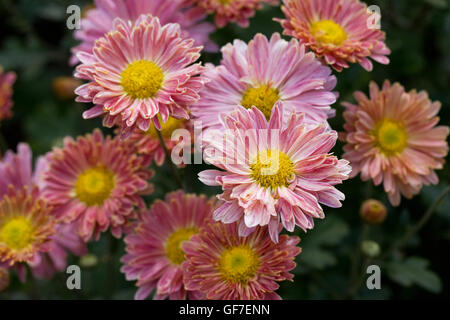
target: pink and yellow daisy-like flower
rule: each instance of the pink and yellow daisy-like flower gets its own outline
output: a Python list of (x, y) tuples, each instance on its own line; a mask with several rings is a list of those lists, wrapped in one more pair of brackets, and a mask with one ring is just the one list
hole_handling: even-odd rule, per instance
[(223, 59), (220, 66), (216, 67), (210, 65), (204, 75), (211, 80), (201, 92), (201, 99), (192, 108), (192, 114), (201, 121), (204, 127), (220, 128), (219, 113), (230, 113), (238, 104), (247, 108), (255, 106), (263, 112), (267, 119), (270, 117), (273, 106), (278, 101), (282, 101), (286, 107), (293, 108), (299, 113), (304, 113), (307, 121), (312, 123), (325, 121), (331, 113), (330, 105), (336, 102), (336, 94), (330, 91), (336, 86), (336, 78), (331, 75), (331, 70), (316, 59), (313, 53), (305, 53), (305, 47), (293, 39), (289, 43), (276, 33), (268, 40), (263, 34), (258, 34), (247, 44), (240, 40), (235, 40), (233, 44), (228, 44), (222, 48)]
[[(192, 144), (193, 131), (192, 120), (177, 119), (169, 117), (167, 121), (161, 124), (161, 130), (159, 131), (164, 141), (165, 146), (170, 153), (175, 146), (179, 147), (181, 157), (184, 149)], [(163, 165), (165, 158), (165, 152), (163, 146), (161, 145), (156, 127), (152, 124), (148, 131), (144, 132), (139, 129), (135, 130), (129, 139), (130, 143), (134, 144), (138, 153), (139, 154), (149, 158), (150, 161), (154, 161), (159, 166)], [(179, 137), (181, 139), (176, 139), (176, 135), (172, 140), (172, 135), (176, 130), (180, 130), (185, 129), (189, 133), (190, 139), (186, 141), (185, 136)], [(178, 165), (182, 166), (183, 162)]]
[(441, 106), (440, 102), (431, 102), (426, 91), (418, 92), (414, 90), (408, 92), (398, 83), (391, 85), (390, 81), (385, 81), (381, 89), (372, 81), (370, 85), (370, 98), (361, 92), (355, 92), (355, 98), (358, 104), (342, 103), (346, 108), (344, 115), (346, 122), (344, 126), (346, 131), (342, 136), (342, 140), (346, 142), (344, 158), (348, 159), (353, 166), (352, 177), (361, 172), (362, 181), (372, 179), (375, 185), (383, 184), (392, 205), (399, 205), (402, 195), (409, 198), (419, 193), (423, 184), (438, 184), (438, 178), (434, 170), (442, 169), (448, 150), (448, 145), (446, 141), (449, 131), (449, 126), (436, 126), (439, 121), (438, 113)]
[(79, 52), (91, 53), (97, 39), (105, 36), (114, 27), (114, 19), (118, 18), (128, 21), (135, 21), (143, 14), (150, 14), (159, 18), (162, 24), (171, 23), (179, 23), (183, 37), (189, 37), (194, 39), (196, 44), (204, 46), (206, 51), (216, 51), (218, 46), (209, 39), (209, 35), (216, 29), (214, 25), (204, 21), (206, 17), (205, 11), (199, 7), (193, 5), (184, 0), (117, 0), (113, 1), (109, 0), (95, 0), (95, 5), (93, 9), (88, 10), (85, 17), (81, 22), (81, 29), (75, 32), (74, 38), (83, 42), (71, 51), (75, 54), (70, 61), (74, 64), (79, 62), (76, 56)]
[(36, 256), (40, 252), (47, 252), (50, 248), (51, 237), (54, 233), (55, 218), (51, 214), (51, 209), (46, 202), (39, 198), (39, 192), (37, 188), (30, 189), (27, 187), (17, 189), (10, 185), (8, 192), (1, 197), (0, 202), (0, 262), (6, 263), (13, 267), (16, 263), (29, 262), (33, 262)]
[(13, 102), (11, 98), (13, 93), (12, 87), (16, 79), (16, 74), (13, 72), (4, 73), (2, 68), (0, 65), (0, 121), (12, 117), (11, 109), (13, 105)]
[(283, 0), (285, 6), (281, 7), (287, 19), (274, 19), (280, 22), (284, 29), (284, 34), (297, 38), (319, 57), (338, 71), (349, 67), (348, 63), (359, 63), (366, 71), (371, 71), (373, 66), (369, 58), (383, 64), (389, 64), (389, 59), (385, 56), (390, 54), (390, 50), (384, 43), (385, 33), (376, 28), (374, 17), (369, 11), (366, 4), (357, 0)]
[(200, 56), (201, 47), (193, 47), (194, 39), (182, 39), (181, 30), (178, 24), (167, 24), (162, 27), (158, 18), (147, 15), (139, 18), (134, 25), (121, 19), (117, 19), (113, 30), (104, 37), (97, 40), (92, 54), (79, 52), (78, 56), (82, 63), (77, 67), (75, 76), (90, 82), (78, 88), (76, 92), (79, 96), (76, 101), (95, 103), (94, 107), (84, 113), (83, 117), (87, 119), (104, 115), (104, 125), (110, 127), (116, 124), (120, 125), (122, 136), (128, 138), (136, 127), (143, 131), (147, 131), (152, 122), (158, 129), (162, 129), (158, 115), (164, 123), (170, 117), (189, 119), (188, 107), (199, 100), (198, 93), (204, 84), (205, 80), (201, 75), (203, 68), (200, 64), (193, 64)]
[(272, 5), (279, 5), (279, 0), (191, 0), (190, 2), (197, 3), (198, 6), (206, 10), (207, 14), (214, 14), (214, 20), (216, 25), (220, 28), (224, 27), (230, 22), (236, 23), (242, 27), (249, 27), (249, 18), (254, 16), (256, 10), (261, 10), (264, 3)]
[(103, 137), (101, 130), (96, 129), (93, 133), (74, 140), (69, 137), (65, 138), (63, 148), (54, 148), (53, 152), (47, 155), (49, 169), (45, 174), (43, 185), (43, 195), (54, 208), (55, 214), (67, 223), (73, 222), (77, 224), (78, 234), (87, 242), (94, 236), (97, 240), (101, 233), (110, 228), (113, 235), (119, 237), (128, 224), (129, 220), (133, 218), (135, 206), (144, 208), (145, 204), (140, 195), (151, 193), (151, 186), (147, 181), (152, 177), (153, 172), (147, 168), (148, 164), (143, 158), (135, 154), (134, 146), (117, 138)]
[(295, 257), (302, 251), (297, 245), (301, 240), (297, 237), (281, 235), (278, 243), (272, 243), (267, 227), (258, 227), (256, 231), (247, 237), (240, 237), (237, 224), (210, 223), (196, 235), (182, 245), (182, 248), (186, 254), (186, 260), (183, 264), (185, 285), (188, 290), (196, 290), (205, 294), (206, 299), (223, 300), (263, 300), (281, 299), (275, 292), (279, 287), (278, 282), (294, 279), (290, 272), (296, 265), (294, 261)]
[(154, 299), (163, 299), (167, 297), (171, 299), (185, 299), (187, 295), (191, 299), (199, 299), (202, 295), (194, 291), (186, 291), (183, 281), (183, 272), (181, 265), (186, 258), (180, 244), (190, 239), (192, 235), (197, 234), (203, 226), (211, 220), (216, 199), (208, 199), (203, 195), (185, 194), (181, 190), (166, 195), (165, 201), (157, 200), (149, 210), (145, 210), (140, 213), (138, 222), (134, 231), (125, 238), (127, 254), (121, 259), (124, 264), (122, 270), (126, 275), (127, 280), (137, 280), (138, 291), (135, 296), (136, 299), (144, 299), (156, 288)]
[[(272, 241), (277, 242), (281, 224), (292, 233), (296, 224), (304, 230), (313, 228), (313, 218), (324, 218), (324, 213), (320, 204), (324, 204), (331, 207), (340, 207), (345, 195), (333, 187), (348, 178), (351, 169), (346, 160), (340, 160), (328, 152), (336, 144), (337, 132), (328, 129), (327, 124), (309, 125), (304, 122), (304, 115), (287, 110), (279, 101), (273, 109), (270, 122), (256, 106), (249, 110), (241, 107), (227, 115), (221, 115), (223, 129), (204, 135), (204, 160), (222, 170), (205, 170), (199, 174), (200, 181), (211, 186), (221, 186), (224, 192), (218, 197), (225, 202), (214, 213), (214, 219), (226, 223), (239, 221), (239, 231), (241, 236), (246, 236), (260, 226), (268, 225)], [(285, 115), (288, 120), (283, 124)]]

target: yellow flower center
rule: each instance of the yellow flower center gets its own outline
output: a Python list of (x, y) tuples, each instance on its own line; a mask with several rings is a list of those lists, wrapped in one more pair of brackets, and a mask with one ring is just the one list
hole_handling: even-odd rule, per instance
[(249, 166), (252, 171), (251, 176), (261, 187), (275, 189), (282, 186), (288, 186), (294, 175), (294, 164), (286, 154), (280, 151), (272, 150), (259, 151), (255, 161)]
[(28, 246), (33, 242), (34, 238), (34, 229), (32, 224), (30, 220), (24, 217), (18, 217), (10, 220), (3, 225), (0, 229), (0, 241), (6, 244), (9, 248), (16, 249), (22, 249)]
[(128, 65), (121, 75), (121, 84), (125, 92), (133, 99), (145, 99), (154, 97), (161, 88), (164, 80), (164, 75), (160, 67), (153, 62), (143, 60), (139, 60)]
[(98, 205), (102, 205), (106, 199), (110, 196), (111, 192), (115, 185), (115, 181), (113, 172), (103, 167), (94, 167), (86, 170), (80, 174), (75, 184), (75, 189), (76, 197), (87, 205), (90, 206)]
[(310, 27), (310, 31), (312, 35), (313, 35), (317, 42), (324, 44), (330, 44), (339, 45), (343, 43), (347, 39), (347, 35), (344, 29), (338, 24), (331, 20), (321, 20), (312, 23)]
[(222, 253), (219, 262), (219, 270), (224, 278), (229, 281), (234, 283), (238, 282), (244, 284), (249, 280), (255, 276), (257, 271), (261, 264), (259, 257), (256, 253), (250, 246), (246, 245), (242, 245), (226, 249)]
[(242, 106), (248, 109), (252, 107), (252, 106), (256, 106), (265, 115), (266, 119), (270, 119), (271, 112), (274, 105), (280, 98), (278, 90), (273, 88), (266, 85), (264, 85), (254, 88), (250, 88), (245, 91), (241, 102)]
[(403, 124), (387, 119), (382, 121), (375, 127), (374, 134), (376, 138), (378, 147), (380, 148), (383, 153), (390, 155), (402, 152), (407, 145), (408, 136), (404, 127)]
[[(168, 119), (165, 123), (162, 123), (161, 118), (158, 114), (158, 117), (161, 123), (161, 134), (164, 138), (169, 139), (171, 138), (173, 132), (177, 129), (181, 128), (186, 121), (185, 119), (177, 119), (170, 117)], [(158, 137), (157, 130), (153, 124), (152, 122), (147, 132), (149, 134), (154, 138), (157, 139)]]
[(166, 255), (171, 262), (176, 265), (179, 265), (184, 262), (185, 258), (185, 253), (181, 248), (181, 244), (185, 241), (189, 240), (193, 235), (198, 233), (198, 230), (194, 227), (190, 227), (188, 228), (181, 228), (171, 234), (168, 239), (166, 243), (165, 249)]

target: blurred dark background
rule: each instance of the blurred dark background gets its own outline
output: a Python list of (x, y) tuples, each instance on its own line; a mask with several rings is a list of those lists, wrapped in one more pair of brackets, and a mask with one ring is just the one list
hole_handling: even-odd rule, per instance
[[(369, 197), (383, 201), (389, 209), (386, 223), (369, 229), (368, 239), (378, 242), (382, 251), (418, 220), (442, 190), (449, 185), (449, 164), (439, 172), (440, 182), (439, 186), (425, 187), (421, 194), (395, 208), (390, 206), (381, 188), (362, 182), (358, 177), (343, 184), (340, 188), (348, 197), (340, 210), (326, 208), (327, 219), (317, 222), (315, 229), (307, 234), (297, 230), (302, 239), (303, 253), (298, 256), (295, 282), (283, 284), (278, 293), (285, 299), (359, 298), (366, 299), (441, 299), (450, 297), (450, 198), (444, 201), (428, 224), (404, 247), (387, 260), (373, 262), (380, 265), (382, 272), (382, 290), (368, 290), (362, 287), (349, 293), (348, 277), (352, 259), (358, 251), (358, 242), (363, 226), (358, 214), (360, 204)], [(14, 88), (14, 117), (1, 123), (0, 131), (10, 149), (15, 149), (18, 142), (25, 141), (31, 145), (35, 156), (46, 153), (55, 145), (60, 145), (63, 137), (84, 134), (101, 125), (101, 120), (82, 120), (81, 113), (87, 106), (74, 102), (72, 97), (62, 99), (53, 88), (55, 79), (62, 76), (71, 77), (73, 69), (69, 64), (70, 50), (76, 43), (66, 25), (66, 8), (73, 3), (85, 7), (90, 1), (60, 0), (0, 0), (0, 63), (6, 71), (14, 70), (19, 76)], [(381, 7), (382, 28), (387, 34), (387, 45), (392, 49), (391, 63), (386, 66), (375, 63), (373, 72), (369, 73), (357, 64), (337, 74), (340, 97), (335, 106), (338, 115), (329, 122), (335, 130), (342, 130), (342, 101), (353, 101), (353, 92), (357, 90), (367, 91), (371, 79), (381, 85), (384, 80), (398, 81), (408, 89), (427, 90), (432, 100), (442, 101), (441, 124), (450, 125), (450, 2), (446, 0), (381, 0), (367, 2)], [(7, 296), (13, 298), (86, 298), (90, 299), (103, 298), (131, 299), (135, 291), (134, 283), (125, 281), (120, 271), (119, 257), (123, 255), (123, 243), (105, 234), (99, 242), (90, 244), (90, 251), (99, 261), (90, 263), (72, 257), (70, 262), (83, 265), (83, 291), (71, 292), (65, 288), (65, 273), (50, 280), (29, 281), (22, 285), (15, 277)], [(251, 20), (250, 28), (244, 29), (232, 24), (214, 33), (213, 39), (221, 46), (237, 38), (248, 42), (258, 31), (270, 36), (273, 32), (282, 32), (281, 26), (271, 18), (283, 16), (279, 7), (266, 7)], [(159, 168), (154, 181), (156, 192), (148, 199), (149, 205), (154, 198), (161, 198), (168, 191), (176, 188), (168, 178), (168, 168)], [(193, 191), (213, 195), (218, 190), (205, 187), (195, 179), (195, 174), (205, 168), (200, 165), (187, 167), (183, 171), (184, 178), (191, 181)], [(219, 63), (221, 54), (205, 54), (201, 59), (206, 62)], [(338, 144), (334, 150), (337, 155), (342, 155), (342, 145)]]

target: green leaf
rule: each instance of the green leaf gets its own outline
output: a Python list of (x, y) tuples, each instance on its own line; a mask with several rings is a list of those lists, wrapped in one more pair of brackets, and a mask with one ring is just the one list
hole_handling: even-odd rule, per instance
[(389, 277), (394, 281), (406, 287), (410, 287), (413, 285), (417, 285), (433, 293), (439, 293), (442, 289), (442, 284), (440, 279), (437, 274), (428, 269), (429, 261), (421, 257), (412, 256), (402, 261), (392, 261), (387, 264), (387, 272)]
[[(437, 186), (430, 186), (423, 188), (423, 189), (421, 194), (425, 203), (430, 206), (443, 191), (444, 189), (448, 187), (448, 183), (443, 183)], [(446, 196), (436, 209), (437, 214), (442, 217), (450, 220), (450, 196)]]
[(426, 2), (435, 7), (440, 8), (447, 8), (447, 4), (448, 5), (446, 0), (426, 0)]

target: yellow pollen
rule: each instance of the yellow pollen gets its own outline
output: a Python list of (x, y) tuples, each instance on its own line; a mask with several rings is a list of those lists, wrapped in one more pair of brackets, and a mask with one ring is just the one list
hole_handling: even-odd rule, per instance
[(291, 182), (295, 174), (294, 171), (294, 164), (286, 154), (280, 151), (274, 150), (265, 150), (259, 152), (254, 162), (249, 166), (252, 171), (251, 176), (261, 187), (275, 189), (284, 186), (289, 186), (290, 180)]
[(80, 174), (75, 184), (75, 193), (77, 198), (84, 203), (89, 206), (102, 205), (104, 202), (110, 195), (115, 185), (115, 181), (113, 172), (103, 167), (94, 167), (86, 170)]
[(171, 262), (176, 265), (179, 265), (184, 262), (185, 258), (185, 254), (181, 248), (181, 244), (185, 241), (189, 240), (193, 235), (198, 233), (198, 230), (194, 227), (190, 227), (188, 228), (181, 228), (171, 234), (168, 239), (166, 243), (165, 249), (166, 255)]
[(139, 60), (128, 65), (121, 75), (121, 84), (125, 92), (133, 99), (145, 99), (154, 97), (161, 88), (164, 80), (164, 75), (160, 67), (153, 62), (143, 60)]
[[(181, 128), (186, 121), (185, 119), (177, 119), (170, 117), (168, 119), (165, 123), (162, 123), (161, 119), (162, 118), (158, 115), (161, 125), (161, 135), (165, 138), (170, 139), (174, 130)], [(149, 134), (154, 138), (157, 139), (158, 137), (157, 130), (153, 124), (153, 122), (147, 132)]]
[(34, 240), (34, 229), (30, 220), (24, 217), (18, 217), (10, 220), (0, 227), (0, 241), (6, 244), (9, 248), (16, 249), (22, 249), (30, 245)]
[(273, 88), (266, 85), (262, 85), (262, 86), (254, 88), (250, 88), (245, 91), (241, 102), (242, 106), (248, 109), (252, 107), (252, 106), (256, 106), (265, 115), (266, 119), (270, 119), (271, 112), (274, 105), (280, 98), (278, 90)]
[(223, 277), (229, 282), (245, 284), (255, 276), (261, 264), (259, 257), (255, 251), (248, 245), (242, 245), (223, 250), (221, 255), (218, 268)]
[(405, 129), (403, 124), (398, 122), (393, 121), (389, 119), (385, 119), (375, 126), (373, 133), (375, 137), (377, 142), (377, 146), (381, 149), (382, 152), (388, 155), (391, 155), (402, 152), (407, 145), (408, 136)]
[(347, 39), (347, 35), (344, 29), (338, 24), (331, 20), (321, 20), (312, 23), (310, 27), (310, 32), (314, 37), (316, 41), (322, 44), (330, 44), (339, 45), (343, 43)]

